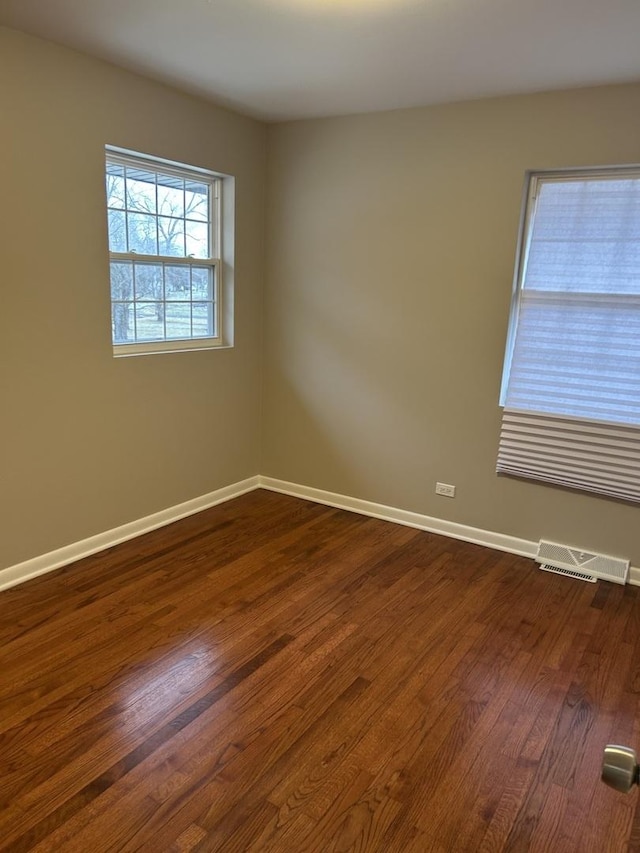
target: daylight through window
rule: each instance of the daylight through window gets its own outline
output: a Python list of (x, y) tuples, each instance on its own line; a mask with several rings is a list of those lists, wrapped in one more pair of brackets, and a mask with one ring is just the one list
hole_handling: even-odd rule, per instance
[(629, 500), (640, 501), (640, 169), (633, 167), (530, 174), (518, 257), (501, 404), (505, 405), (497, 471), (545, 481)]
[(106, 150), (106, 184), (110, 262), (112, 339), (115, 354), (128, 354), (199, 348), (220, 345), (220, 179), (209, 173), (140, 157), (134, 157)]

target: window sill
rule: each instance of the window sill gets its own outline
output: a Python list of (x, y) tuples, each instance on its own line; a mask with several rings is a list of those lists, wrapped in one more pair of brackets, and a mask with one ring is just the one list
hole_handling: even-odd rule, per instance
[(122, 358), (136, 356), (159, 355), (173, 353), (228, 349), (233, 348), (233, 344), (225, 343), (217, 339), (203, 339), (201, 340), (149, 342), (148, 344), (126, 344), (113, 346), (113, 358)]

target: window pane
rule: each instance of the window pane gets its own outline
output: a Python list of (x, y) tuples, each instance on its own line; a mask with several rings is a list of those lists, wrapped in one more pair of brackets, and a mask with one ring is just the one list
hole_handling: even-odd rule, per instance
[(640, 307), (631, 300), (626, 305), (624, 300), (595, 303), (587, 298), (561, 301), (550, 298), (522, 299), (519, 315), (519, 323), (508, 390), (508, 405), (512, 408), (624, 423), (640, 423), (640, 345)]
[[(558, 240), (544, 244), (539, 241), (533, 243), (528, 262), (525, 288), (559, 292), (584, 293), (606, 293), (631, 294), (640, 292), (640, 236), (616, 243), (612, 241), (598, 241), (579, 243)], [(640, 222), (637, 229), (640, 235)]]
[(111, 298), (115, 301), (133, 299), (133, 265), (129, 262), (111, 262), (110, 269), (111, 291)]
[[(614, 176), (608, 177), (539, 177), (530, 188), (530, 215), (521, 240), (528, 247), (526, 263), (520, 272), (510, 361), (506, 361), (503, 399), (507, 408), (622, 424), (640, 424), (640, 272), (640, 176)], [(535, 204), (531, 203), (535, 188)]]
[(212, 303), (202, 303), (194, 302), (192, 306), (192, 333), (193, 337), (209, 337), (214, 336), (213, 307)]
[(127, 207), (131, 210), (151, 213), (156, 214), (156, 197), (155, 174), (154, 172), (138, 169), (127, 168)]
[(640, 179), (614, 180), (589, 180), (561, 180), (540, 181), (531, 237), (524, 288), (573, 293), (640, 293)]
[(184, 220), (175, 218), (163, 217), (158, 217), (158, 224), (159, 248), (159, 254), (168, 256), (185, 257), (185, 249)]
[(185, 216), (190, 219), (204, 220), (205, 221), (209, 220), (209, 188), (207, 184), (190, 181), (187, 181), (185, 187), (186, 191), (185, 200)]
[(127, 302), (112, 303), (112, 339), (114, 343), (125, 343), (134, 341), (132, 303)]
[(166, 337), (172, 339), (191, 338), (191, 306), (188, 301), (183, 303), (167, 303), (165, 307), (166, 315)]
[(161, 302), (136, 302), (135, 306), (136, 322), (137, 340), (160, 340), (164, 339), (164, 304)]
[(202, 300), (213, 300), (213, 269), (209, 267), (192, 267), (192, 298)]
[(146, 254), (153, 255), (158, 254), (157, 241), (157, 231), (156, 218), (152, 215), (133, 213), (129, 213), (128, 219), (129, 251), (141, 254)]
[(188, 221), (186, 223), (186, 255), (200, 258), (205, 258), (210, 256), (209, 251), (209, 227), (207, 223)]
[(184, 180), (166, 175), (158, 174), (158, 213), (165, 216), (180, 218), (184, 217)]
[(135, 263), (135, 297), (136, 301), (160, 300), (164, 298), (162, 265), (152, 264), (145, 264)]
[(126, 226), (126, 214), (123, 212), (108, 210), (109, 250), (113, 252), (127, 252)]
[(165, 268), (165, 276), (166, 300), (190, 300), (191, 296), (190, 289), (190, 271), (188, 266), (173, 266), (167, 265)]
[(125, 208), (125, 202), (124, 167), (113, 164), (108, 164), (106, 172), (106, 181), (107, 203), (108, 207), (117, 208)]

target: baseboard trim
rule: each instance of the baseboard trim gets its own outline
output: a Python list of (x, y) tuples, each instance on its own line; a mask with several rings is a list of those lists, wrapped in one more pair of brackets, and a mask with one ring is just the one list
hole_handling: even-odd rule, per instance
[(259, 487), (259, 476), (254, 476), (142, 518), (12, 566), (0, 571), (0, 591), (19, 584), (131, 539), (179, 520), (251, 491)]
[[(537, 554), (538, 543), (531, 541), (457, 523), (359, 499), (268, 477), (260, 476), (259, 481), (261, 488), (301, 498), (342, 509), (404, 525), (521, 556), (532, 558)], [(640, 586), (640, 567), (631, 567), (628, 580), (631, 585)]]
[(522, 539), (428, 516), (417, 513), (343, 495), (262, 476), (259, 479), (261, 488), (309, 500), (323, 504), (415, 528), (526, 557), (536, 556), (537, 543)]
[[(0, 571), (0, 591), (4, 590), (121, 543), (259, 488), (280, 493), (437, 534), (525, 557), (533, 558), (537, 552), (537, 542), (510, 536), (372, 502), (269, 477), (256, 475), (252, 477), (107, 531), (12, 566)], [(640, 567), (631, 566), (627, 583), (640, 587)]]

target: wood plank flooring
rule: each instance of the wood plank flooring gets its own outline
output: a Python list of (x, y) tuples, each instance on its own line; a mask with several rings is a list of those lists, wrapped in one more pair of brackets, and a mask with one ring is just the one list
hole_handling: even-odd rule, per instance
[(568, 853), (640, 851), (638, 796), (617, 794), (599, 782), (602, 746), (613, 741), (640, 748), (640, 589), (601, 583), (593, 585), (538, 572), (532, 561), (280, 495), (257, 491), (0, 594), (0, 851), (149, 851), (223, 851), (227, 853), (374, 853), (537, 851)]

